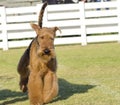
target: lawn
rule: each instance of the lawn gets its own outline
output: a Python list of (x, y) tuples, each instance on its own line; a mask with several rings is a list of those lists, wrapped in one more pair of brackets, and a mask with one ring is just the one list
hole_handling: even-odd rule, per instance
[[(58, 97), (57, 97), (50, 103), (46, 105), (120, 105), (120, 44), (118, 43), (101, 43), (99, 44), (90, 44), (86, 46), (77, 45), (61, 46), (56, 46), (56, 50), (58, 61), (58, 70), (57, 74), (59, 79), (59, 86), (60, 88)], [(29, 105), (29, 101), (26, 93), (22, 93), (19, 89), (18, 83), (19, 81), (19, 76), (17, 73), (16, 69), (19, 59), (23, 52), (24, 52), (25, 48), (22, 48), (18, 49), (9, 49), (8, 51), (4, 51), (0, 50), (0, 105)]]

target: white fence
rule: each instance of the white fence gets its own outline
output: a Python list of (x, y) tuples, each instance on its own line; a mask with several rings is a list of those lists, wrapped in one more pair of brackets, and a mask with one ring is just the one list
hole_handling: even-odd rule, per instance
[[(62, 32), (62, 34), (61, 35), (58, 31), (55, 41), (55, 45), (62, 44), (75, 44), (77, 43), (83, 45), (87, 45), (87, 43), (99, 42), (116, 41), (120, 41), (120, 0), (116, 0), (118, 1), (107, 2), (89, 3), (85, 3), (81, 2), (77, 4), (71, 4), (53, 5), (49, 5), (47, 8), (45, 12), (43, 25), (48, 27), (57, 26), (61, 28)], [(28, 7), (8, 8), (3, 7), (5, 6), (0, 7), (0, 47), (4, 50), (8, 50), (8, 48), (28, 46), (32, 39), (36, 35), (34, 31), (31, 29), (30, 24), (32, 22), (36, 23), (38, 19), (38, 15), (41, 7), (43, 5), (39, 4), (36, 6)]]

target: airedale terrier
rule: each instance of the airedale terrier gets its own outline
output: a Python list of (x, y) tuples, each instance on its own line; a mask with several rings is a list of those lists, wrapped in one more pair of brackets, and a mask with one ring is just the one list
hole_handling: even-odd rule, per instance
[(42, 7), (39, 17), (38, 25), (34, 24), (31, 24), (31, 26), (35, 31), (37, 35), (33, 40), (21, 58), (18, 65), (18, 72), (20, 75), (20, 89), (24, 92), (26, 92), (28, 87), (28, 93), (30, 101), (30, 105), (42, 105), (49, 102), (55, 97), (57, 96), (58, 92), (58, 82), (56, 72), (57, 67), (57, 63), (55, 51), (54, 44), (54, 39), (56, 35), (56, 31), (60, 29), (58, 27), (54, 27), (50, 28), (44, 27), (42, 29), (42, 20), (44, 11), (46, 6), (47, 6), (47, 2), (45, 2)]

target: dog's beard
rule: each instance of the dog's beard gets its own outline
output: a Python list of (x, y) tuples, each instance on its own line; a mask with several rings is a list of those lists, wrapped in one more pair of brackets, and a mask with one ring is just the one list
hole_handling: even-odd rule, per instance
[(52, 59), (56, 57), (56, 55), (54, 51), (54, 49), (51, 49), (49, 54), (45, 54), (44, 51), (41, 50), (37, 51), (37, 53), (40, 58), (40, 60), (41, 60), (46, 63), (50, 61)]

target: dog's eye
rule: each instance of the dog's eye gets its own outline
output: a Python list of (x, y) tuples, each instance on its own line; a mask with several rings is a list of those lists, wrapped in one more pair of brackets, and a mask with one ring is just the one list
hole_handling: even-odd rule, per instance
[(52, 37), (48, 37), (52, 40), (54, 40), (54, 37), (50, 36)]
[(39, 38), (44, 39), (44, 37), (42, 36)]
[(53, 40), (55, 39), (51, 37), (50, 39)]

